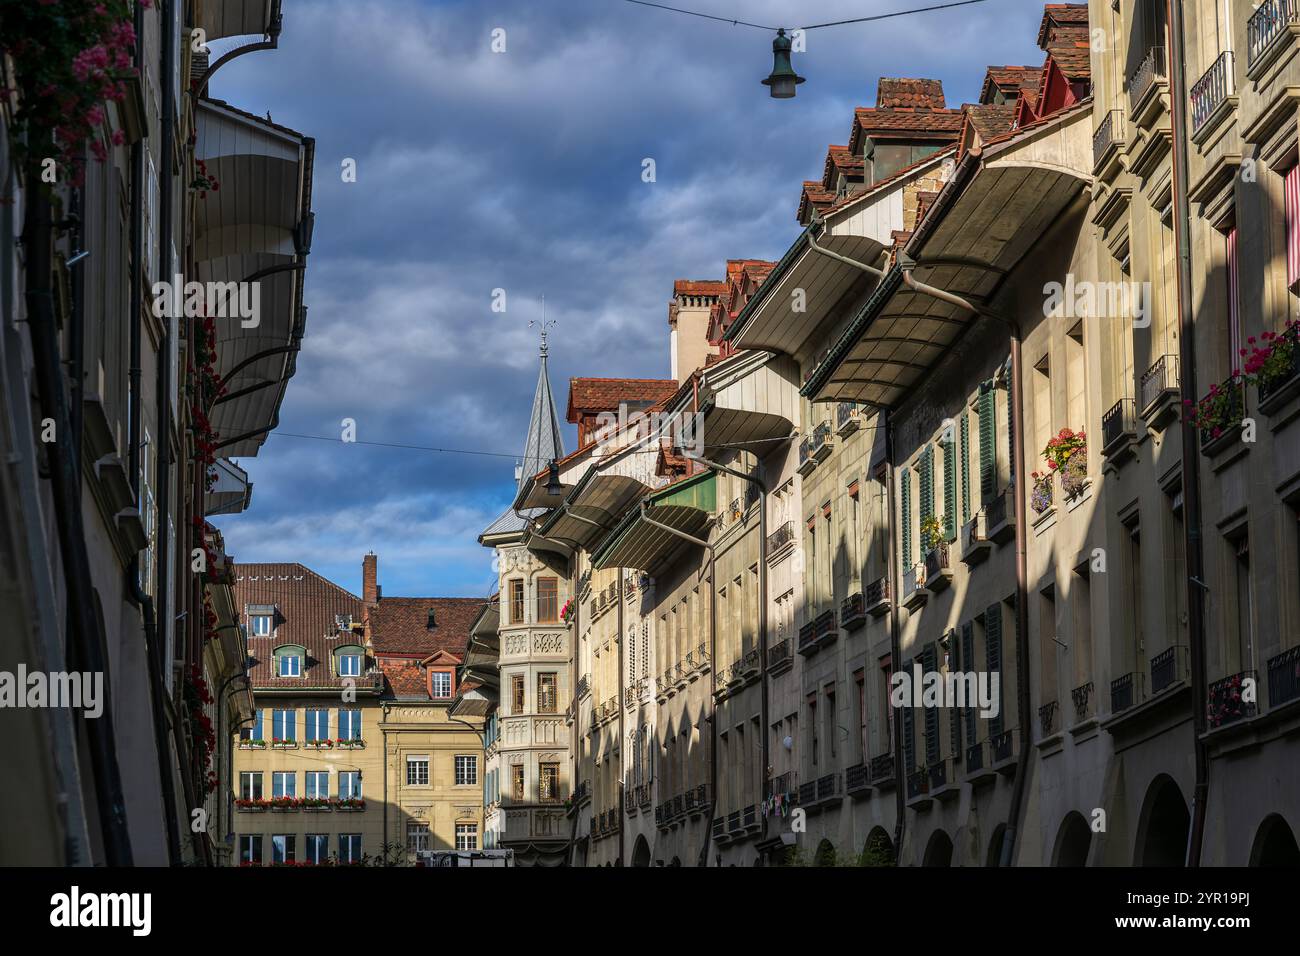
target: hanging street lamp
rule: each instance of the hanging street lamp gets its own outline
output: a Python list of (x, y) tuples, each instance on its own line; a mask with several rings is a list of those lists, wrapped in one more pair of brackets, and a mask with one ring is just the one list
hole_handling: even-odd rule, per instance
[(761, 82), (770, 88), (770, 95), (774, 98), (793, 98), (796, 94), (796, 86), (804, 82), (805, 78), (798, 75), (794, 70), (791, 63), (791, 53), (792, 43), (782, 27), (773, 41), (773, 54), (774, 64), (771, 74)]

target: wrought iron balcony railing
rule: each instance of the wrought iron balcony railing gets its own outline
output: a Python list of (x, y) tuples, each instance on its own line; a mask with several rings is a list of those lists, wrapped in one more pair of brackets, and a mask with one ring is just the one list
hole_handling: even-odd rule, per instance
[(869, 770), (868, 765), (863, 763), (848, 768), (845, 773), (845, 788), (847, 792), (852, 793), (870, 788)]
[(782, 548), (795, 540), (794, 521), (786, 521), (768, 536), (766, 546), (769, 559)]
[(989, 740), (991, 760), (994, 765), (1007, 761), (1013, 758), (1015, 754), (1014, 743), (1014, 730), (1006, 730), (999, 734), (991, 736)]
[(1075, 711), (1075, 720), (1076, 724), (1082, 723), (1093, 716), (1093, 696), (1094, 684), (1090, 681), (1071, 690), (1071, 696)]
[(1128, 83), (1130, 110), (1136, 111), (1156, 84), (1167, 79), (1165, 52), (1164, 47), (1153, 47), (1130, 77)]
[(849, 631), (855, 631), (864, 625), (866, 621), (866, 614), (862, 592), (855, 592), (844, 599), (841, 603), (840, 618), (842, 627)]
[(1234, 92), (1234, 73), (1233, 52), (1229, 50), (1221, 53), (1210, 67), (1192, 86), (1190, 94), (1193, 133), (1198, 132)]
[(1149, 413), (1163, 397), (1172, 393), (1176, 394), (1179, 388), (1178, 355), (1167, 354), (1159, 357), (1141, 377), (1140, 386), (1141, 411), (1144, 415)]
[(1134, 440), (1136, 436), (1136, 427), (1133, 399), (1121, 398), (1102, 417), (1102, 454), (1110, 455), (1126, 444)]
[(1052, 701), (1041, 706), (1038, 710), (1040, 725), (1041, 736), (1046, 739), (1056, 733), (1059, 728), (1057, 722), (1058, 718), (1059, 706), (1057, 701)]
[(869, 763), (869, 776), (872, 784), (877, 785), (894, 779), (895, 771), (894, 758), (892, 752), (886, 752), (872, 757)]
[(1269, 660), (1266, 664), (1269, 684), (1269, 696), (1268, 701), (1270, 708), (1276, 708), (1300, 697), (1300, 644), (1287, 650)]
[(785, 639), (771, 646), (768, 651), (768, 672), (779, 672), (792, 663), (792, 651), (790, 639)]
[(1153, 695), (1160, 693), (1184, 677), (1185, 671), (1184, 667), (1186, 648), (1175, 645), (1152, 657), (1150, 662), (1151, 684), (1151, 691)]
[(924, 562), (924, 586), (931, 591), (940, 591), (947, 587), (951, 581), (952, 571), (948, 541), (941, 541), (927, 553)]
[(1142, 672), (1133, 672), (1114, 679), (1111, 683), (1111, 712), (1117, 714), (1129, 709), (1141, 702), (1143, 677)]
[(860, 422), (860, 410), (856, 404), (851, 402), (841, 402), (837, 404), (836, 417), (836, 425), (837, 431), (841, 436), (845, 436), (858, 429)]
[(1246, 679), (1255, 680), (1256, 674), (1252, 669), (1219, 679), (1208, 686), (1207, 719), (1212, 730), (1257, 715), (1257, 703), (1244, 700), (1243, 686)]
[(889, 577), (881, 577), (867, 584), (864, 589), (863, 596), (864, 605), (867, 613), (878, 617), (888, 612), (891, 598)]
[(1110, 110), (1104, 117), (1094, 133), (1093, 139), (1094, 167), (1100, 166), (1103, 159), (1112, 148), (1123, 144), (1125, 139), (1125, 126), (1124, 113), (1120, 110)]
[(1265, 0), (1249, 18), (1247, 24), (1247, 70), (1253, 69), (1277, 39), (1285, 33), (1290, 25), (1300, 21), (1300, 0)]

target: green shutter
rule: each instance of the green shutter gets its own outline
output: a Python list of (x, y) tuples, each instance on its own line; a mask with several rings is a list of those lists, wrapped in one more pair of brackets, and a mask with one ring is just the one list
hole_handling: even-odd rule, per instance
[[(966, 671), (977, 671), (974, 648), (974, 629), (973, 622), (968, 622), (961, 626), (961, 652), (963, 665)], [(968, 701), (965, 720), (966, 724), (966, 742), (968, 747), (976, 744), (976, 725), (975, 721), (976, 709), (974, 705)]]
[(933, 480), (934, 462), (933, 446), (927, 446), (921, 458), (920, 465), (920, 482), (919, 501), (920, 519), (923, 521), (934, 515), (934, 484)]
[(996, 493), (996, 409), (995, 394), (990, 383), (985, 383), (981, 388), (978, 404), (980, 449), (979, 460), (982, 503), (987, 506)]
[(1011, 400), (1011, 393), (1008, 389), (1007, 398), (1007, 445), (1009, 468), (1009, 482), (1014, 484), (1016, 468), (1015, 439), (1015, 413), (1014, 404)]
[(911, 481), (909, 469), (903, 469), (901, 473), (901, 488), (902, 557), (904, 569), (912, 567), (911, 494)]
[[(939, 735), (939, 711), (937, 707), (925, 706), (924, 711), (925, 749), (927, 766), (935, 766), (941, 762), (941, 755)], [(937, 672), (936, 648), (934, 644), (926, 645), (923, 654), (923, 669), (926, 674)]]
[[(914, 733), (914, 717), (912, 699), (907, 699), (902, 706), (902, 724), (904, 759), (904, 774), (910, 774), (916, 769), (915, 758)], [(912, 659), (903, 661), (903, 672), (912, 678)]]
[(971, 416), (966, 414), (966, 410), (962, 407), (962, 430), (961, 434), (962, 448), (962, 524), (966, 524), (971, 518)]
[[(1002, 611), (1000, 603), (995, 603), (988, 608), (985, 614), (986, 666), (990, 681), (997, 680), (1001, 683), (1002, 657)], [(1002, 710), (999, 709), (998, 715), (990, 719), (990, 738), (999, 735), (1003, 732)], [(1001, 700), (1009, 700), (1005, 693), (1006, 687), (999, 686)]]
[(951, 541), (956, 538), (956, 487), (957, 483), (956, 470), (956, 444), (950, 440), (944, 444), (944, 478), (943, 499), (944, 533), (946, 540)]

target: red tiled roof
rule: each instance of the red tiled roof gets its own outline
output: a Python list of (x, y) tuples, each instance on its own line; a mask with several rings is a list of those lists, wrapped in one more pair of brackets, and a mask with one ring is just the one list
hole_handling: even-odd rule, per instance
[(808, 207), (811, 206), (820, 211), (831, 205), (836, 199), (835, 193), (824, 188), (820, 181), (805, 181), (802, 187), (797, 219), (801, 222), (805, 222), (808, 217)]
[[(342, 679), (331, 673), (330, 657), (334, 649), (342, 644), (363, 644), (364, 638), (360, 633), (338, 632), (335, 617), (348, 615), (359, 628), (363, 620), (364, 605), (360, 598), (298, 563), (238, 564), (234, 566), (236, 607), (249, 631), (250, 679), (254, 688), (342, 688)], [(301, 677), (280, 679), (272, 674), (272, 651), (286, 643), (306, 647), (307, 656)], [(275, 607), (275, 625), (271, 637), (257, 637), (252, 634), (248, 608), (255, 605)]]
[(1016, 107), (1012, 105), (975, 104), (964, 107), (968, 124), (978, 135), (984, 143), (1013, 129)]
[(725, 292), (725, 282), (717, 280), (701, 280), (679, 279), (674, 281), (674, 295), (719, 295)]
[(1042, 81), (1042, 66), (990, 66), (987, 70), (980, 98), (982, 104), (990, 105), (995, 91), (1000, 91), (1008, 97), (1019, 96), (1022, 90), (1027, 87), (1038, 89)]
[[(485, 601), (479, 598), (391, 597), (384, 595), (369, 610), (369, 636), (376, 656), (390, 655), (411, 656), (422, 659), (440, 651), (446, 651), (458, 657), (462, 656), (469, 637), (469, 630)], [(433, 612), (435, 626), (431, 630), (428, 626), (430, 610)]]
[(826, 189), (833, 190), (837, 182), (833, 177), (838, 174), (842, 174), (851, 181), (855, 180), (859, 181), (863, 178), (864, 164), (863, 160), (853, 156), (847, 146), (830, 145), (825, 162), (821, 186)]
[(580, 415), (610, 411), (616, 411), (621, 403), (638, 403), (655, 404), (662, 401), (676, 391), (678, 384), (675, 379), (576, 378), (571, 378), (566, 416), (569, 422), (576, 423)]
[(1046, 48), (1049, 56), (1057, 65), (1068, 80), (1075, 81), (1090, 78), (1091, 74), (1089, 35), (1086, 30), (1059, 31), (1058, 36), (1047, 44)]
[(900, 109), (886, 110), (867, 108), (860, 108), (854, 111), (858, 127), (865, 132), (878, 132), (909, 131), (942, 133), (959, 131), (961, 123), (960, 110), (906, 110)]
[(1038, 45), (1044, 49), (1054, 31), (1064, 27), (1088, 27), (1088, 5), (1083, 3), (1074, 4), (1048, 3), (1044, 7), (1044, 13), (1038, 37)]
[(915, 108), (944, 109), (946, 105), (942, 82), (938, 80), (918, 78), (881, 78), (878, 83), (877, 108)]

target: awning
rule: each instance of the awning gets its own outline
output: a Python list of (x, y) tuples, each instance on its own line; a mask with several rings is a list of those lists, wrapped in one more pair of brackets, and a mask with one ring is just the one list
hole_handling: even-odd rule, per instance
[(677, 535), (649, 523), (646, 517), (692, 537), (699, 537), (709, 525), (716, 510), (716, 478), (713, 472), (705, 472), (677, 482), (650, 496), (643, 512), (639, 506), (629, 512), (592, 557), (592, 566), (596, 571), (614, 567), (625, 567), (650, 572), (659, 564), (688, 543)]
[(460, 718), (470, 717), (479, 718), (487, 717), (497, 708), (498, 694), (495, 688), (490, 688), (485, 685), (479, 685), (463, 691), (457, 695), (448, 710), (449, 716)]
[[(1080, 108), (1018, 133), (965, 160), (907, 246), (902, 257), (914, 260), (913, 279), (964, 298), (976, 306), (987, 306), (1046, 231), (1076, 203), (1091, 180), (1089, 109)], [(904, 399), (979, 317), (968, 310), (907, 287), (898, 266), (885, 277), (800, 392), (816, 401), (850, 401), (892, 407)]]
[(535, 533), (546, 539), (563, 542), (574, 549), (581, 548), (589, 551), (611, 532), (632, 504), (651, 490), (645, 483), (631, 476), (601, 471), (593, 466), (572, 490), (562, 507), (555, 509), (538, 527)]
[(302, 303), (305, 262), (310, 246), (313, 139), (217, 101), (199, 100), (196, 153), (220, 186), (196, 202), (194, 253), (197, 263), (197, 280), (204, 283), (258, 283), (258, 324), (245, 327), (245, 319), (231, 314), (216, 319), (217, 371), (227, 391), (214, 405), (208, 418), (219, 436), (218, 451), (225, 457), (253, 456), (277, 422), (285, 385), (295, 371), (297, 347), (305, 329), (305, 309)]
[(204, 30), (208, 41), (228, 37), (251, 35), (270, 35), (273, 26), (278, 26), (281, 4), (280, 0), (205, 0), (198, 7), (198, 26)]
[(795, 390), (799, 380), (798, 366), (792, 359), (769, 352), (746, 350), (706, 370), (701, 380), (699, 395), (702, 418), (699, 425), (705, 456), (734, 452), (738, 447), (764, 456), (780, 439), (790, 436), (799, 420), (798, 399)]
[[(725, 337), (743, 349), (768, 349), (796, 356), (828, 317), (834, 321), (836, 306), (861, 294), (878, 280), (872, 274), (812, 249), (810, 237), (822, 248), (877, 268), (883, 268), (883, 253), (893, 245), (893, 233), (905, 229), (903, 190), (913, 179), (930, 174), (951, 158), (951, 150), (945, 150), (899, 175), (874, 185), (841, 208), (829, 210), (824, 219), (807, 227), (744, 307)], [(794, 309), (798, 299), (804, 311)]]
[(213, 468), (216, 475), (216, 480), (211, 489), (206, 492), (204, 500), (205, 516), (209, 517), (222, 514), (237, 514), (247, 509), (251, 500), (252, 485), (246, 471), (233, 462), (226, 459), (217, 459)]

